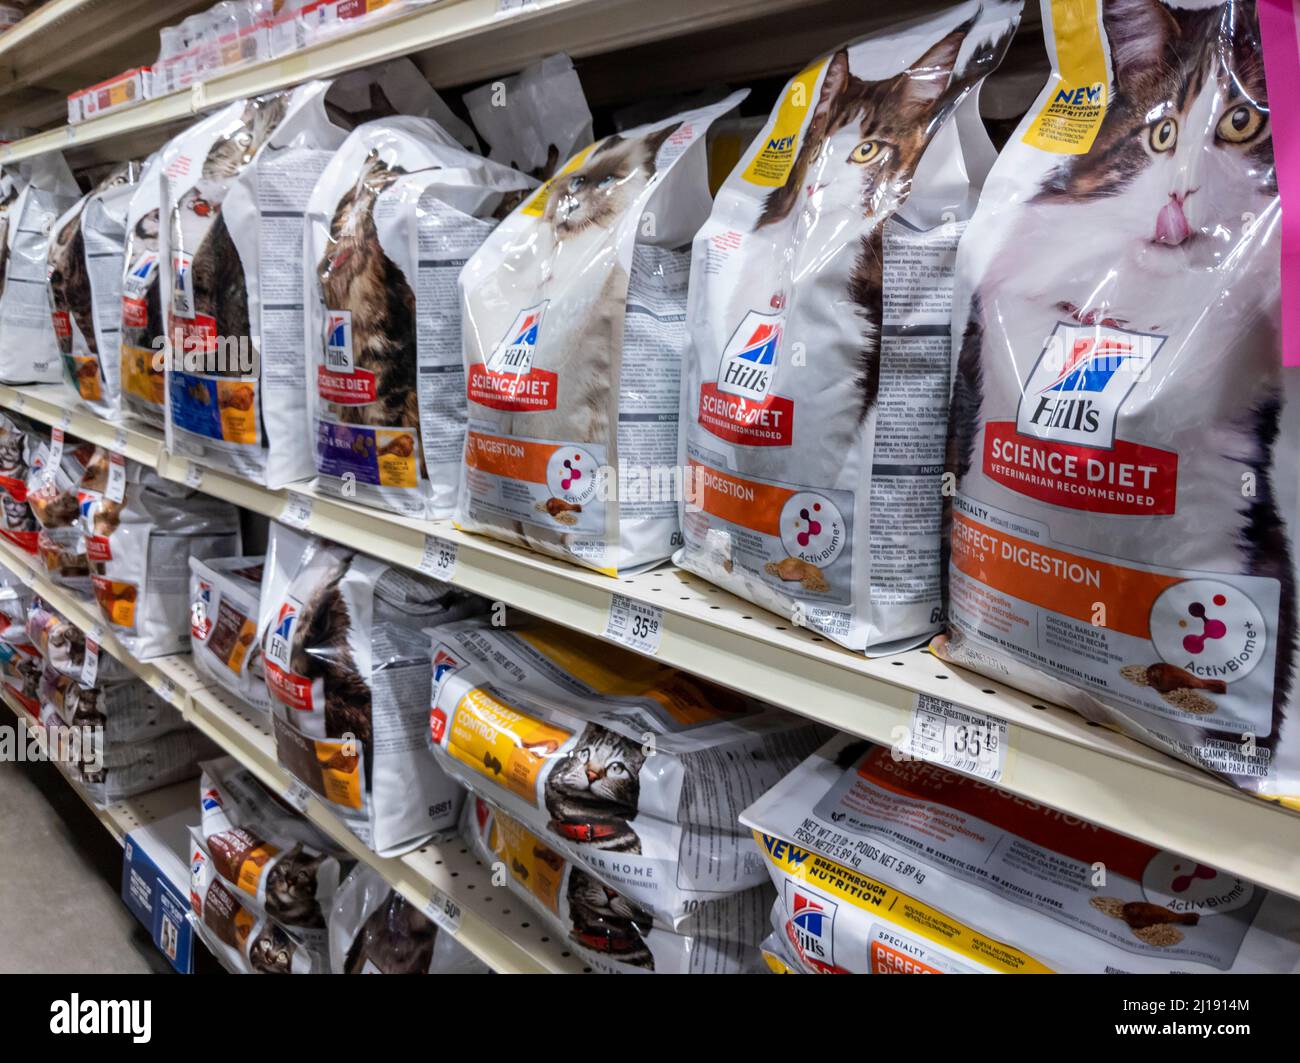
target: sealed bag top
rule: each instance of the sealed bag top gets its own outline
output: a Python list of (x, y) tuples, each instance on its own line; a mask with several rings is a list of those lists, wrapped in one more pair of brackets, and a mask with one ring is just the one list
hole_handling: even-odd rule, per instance
[(1284, 368), (1280, 338), (1280, 204), (1263, 52), (1254, 2), (1174, 7), (1157, 0), (1106, 0), (1094, 7), (1043, 6), (1054, 75), (994, 167), (960, 253), (956, 312), (961, 334), (953, 395), (950, 461), (958, 489), (951, 508), (950, 656), (1107, 722), (1260, 794), (1300, 800), (1300, 744), (1295, 723), (1296, 613), (1294, 524), (1297, 514), (1295, 369)]

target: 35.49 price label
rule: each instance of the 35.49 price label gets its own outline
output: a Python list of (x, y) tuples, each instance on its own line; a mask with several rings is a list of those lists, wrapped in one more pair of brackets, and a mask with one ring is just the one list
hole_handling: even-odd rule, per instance
[(658, 653), (663, 627), (663, 611), (658, 607), (634, 600), (619, 594), (613, 594), (604, 637), (620, 643), (638, 652), (653, 656)]
[(918, 759), (943, 765), (953, 770), (997, 783), (1005, 774), (1008, 743), (1008, 725), (1005, 721), (927, 694), (918, 693), (905, 752)]

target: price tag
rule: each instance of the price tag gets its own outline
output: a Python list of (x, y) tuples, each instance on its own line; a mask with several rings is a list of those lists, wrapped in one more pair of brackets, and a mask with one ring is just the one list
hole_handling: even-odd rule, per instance
[(65, 433), (69, 430), (71, 422), (71, 413), (66, 412), (61, 415), (58, 426)]
[(523, 12), (528, 9), (536, 9), (536, 0), (498, 0), (497, 11), (497, 17), (509, 17)]
[(15, 396), (11, 405), (13, 410), (16, 412), (21, 412), (25, 409), (26, 401), (25, 396), (18, 392)]
[(663, 627), (663, 612), (660, 608), (634, 600), (619, 594), (613, 594), (604, 636), (638, 652), (652, 656), (658, 653)]
[(105, 491), (105, 497), (111, 502), (120, 503), (124, 500), (126, 481), (126, 459), (120, 454), (115, 452), (110, 454), (110, 459), (107, 484)]
[(186, 485), (192, 489), (200, 490), (203, 482), (204, 469), (193, 461), (188, 461), (184, 481)]
[(65, 137), (66, 143), (71, 144), (76, 141), (76, 126), (68, 125), (65, 130)]
[(297, 779), (291, 779), (290, 783), (281, 796), (283, 800), (301, 814), (305, 814), (311, 792), (307, 786)]
[(110, 449), (115, 452), (124, 454), (128, 444), (128, 439), (125, 430), (119, 428), (114, 436), (110, 445)]
[(310, 522), (313, 512), (313, 500), (309, 497), (294, 494), (289, 496), (281, 513), (280, 518), (281, 522), (291, 527), (301, 530), (306, 530)]
[(163, 675), (159, 675), (154, 683), (156, 691), (170, 704), (175, 704), (178, 691), (175, 683), (170, 677)]
[(907, 752), (919, 759), (943, 765), (955, 771), (996, 783), (1005, 775), (1008, 740), (1008, 724), (1004, 721), (942, 699), (919, 693), (914, 708)]
[(98, 671), (99, 649), (99, 640), (102, 636), (102, 629), (97, 629), (86, 635), (85, 642), (85, 649), (79, 682), (84, 687), (93, 687), (96, 682)]
[(51, 432), (51, 444), (46, 469), (46, 480), (54, 481), (55, 471), (60, 467), (63, 451), (65, 435), (63, 427), (54, 427)]
[(462, 910), (459, 904), (442, 891), (434, 887), (434, 894), (424, 908), (424, 914), (440, 928), (453, 935), (459, 932), (462, 914)]
[(448, 582), (452, 580), (455, 572), (457, 560), (457, 545), (432, 535), (426, 535), (423, 553), (418, 567), (420, 571), (435, 578)]

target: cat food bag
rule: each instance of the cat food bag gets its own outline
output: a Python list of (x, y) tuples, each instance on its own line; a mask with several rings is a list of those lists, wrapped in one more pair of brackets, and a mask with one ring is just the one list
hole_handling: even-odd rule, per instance
[[(1295, 441), (1300, 434), (1300, 370), (1285, 363), (1280, 338), (1280, 209), (1256, 9), (1250, 2), (1188, 9), (1153, 0), (1105, 0), (1095, 8), (1043, 7), (1048, 50), (1058, 60), (1051, 80), (998, 160), (960, 252), (950, 465), (957, 489), (951, 505), (950, 638), (935, 647), (945, 656), (1076, 711), (1212, 772), (1250, 793), (1300, 806), (1294, 525), (1298, 513)], [(1066, 40), (1079, 65), (1062, 68)]]
[(90, 726), (100, 730), (102, 741), (110, 745), (154, 738), (186, 727), (178, 710), (164, 700), (146, 683), (133, 675), (124, 678), (107, 680), (96, 677), (88, 683), (85, 671), (80, 677), (69, 677), (47, 662), (41, 673), (38, 690), (41, 700), (54, 708), (68, 725), (74, 727)]
[(18, 575), (0, 565), (0, 684), (30, 714), (39, 719), (39, 684), (44, 665), (40, 653), (27, 634), (26, 622), (33, 595)]
[(165, 332), (160, 291), (161, 277), (159, 254), (160, 214), (159, 153), (146, 159), (126, 209), (121, 297), (120, 384), (123, 411), (147, 424), (160, 429), (165, 426)]
[(200, 675), (212, 680), (242, 703), (260, 712), (269, 712), (270, 702), (265, 683), (259, 626), (259, 600), (265, 558), (261, 557), (216, 557), (204, 559), (190, 555), (190, 640), (193, 664)]
[(326, 923), (341, 876), (338, 848), (307, 820), (287, 807), (265, 790), (250, 771), (228, 756), (201, 765), (200, 793), (201, 821), (197, 832), (218, 876), (248, 905), (265, 914), (319, 952), (326, 945)]
[(768, 899), (764, 894), (743, 905), (731, 897), (765, 882), (752, 840), (737, 824), (740, 811), (825, 740), (825, 728), (600, 641), (549, 625), (529, 624), (509, 630), (475, 619), (432, 630), (433, 684), (429, 731), (437, 762), (474, 792), (507, 813), (573, 863), (654, 916), (655, 923), (680, 934), (733, 938), (756, 945), (764, 933)]
[(446, 518), (453, 508), (465, 430), (464, 391), (456, 278), (465, 262), (491, 232), (500, 209), (536, 185), (532, 179), (462, 149), (437, 123), (425, 118), (393, 117), (367, 123), (354, 130), (323, 172), (310, 198), (306, 235), (306, 330), (318, 489), (415, 518)]
[(962, 126), (978, 128), (977, 86), (997, 66), (1018, 23), (1019, 4), (972, 2), (880, 31), (813, 62), (789, 83), (764, 128), (719, 191), (712, 214), (695, 239), (683, 389), (683, 463), (691, 487), (676, 564), (851, 649), (883, 652), (922, 640), (939, 627), (941, 487), (950, 354), (950, 301), (957, 239), (975, 204), (978, 177)]
[(18, 168), (0, 167), (0, 292), (2, 292), (8, 264), (8, 233), (12, 210), (27, 180), (23, 171)]
[[(1167, 851), (1160, 850), (1048, 807), (1015, 798), (981, 781), (920, 760), (896, 760), (893, 751), (840, 734), (742, 814), (761, 846), (782, 905), (778, 930), (803, 970), (890, 973), (1044, 972), (1079, 973), (1277, 973), (1300, 970), (1300, 902)], [(1098, 865), (1105, 865), (1104, 882), (1096, 886)]]
[(48, 296), (54, 333), (61, 357), (64, 381), (79, 398), (93, 409), (104, 408), (108, 394), (107, 383), (98, 347), (98, 336), (94, 320), (95, 298), (110, 299), (115, 308), (120, 308), (120, 281), (116, 284), (117, 294), (114, 298), (110, 290), (98, 297), (92, 292), (91, 271), (95, 270), (104, 281), (108, 275), (118, 279), (121, 271), (120, 244), (116, 256), (100, 254), (91, 260), (83, 224), (91, 199), (111, 189), (130, 186), (133, 163), (112, 168), (91, 192), (81, 198), (55, 221), (49, 242), (47, 257)]
[(194, 924), (201, 938), (228, 971), (241, 974), (317, 974), (326, 972), (326, 957), (290, 933), (272, 918), (246, 904), (244, 895), (220, 875), (199, 831), (191, 827), (190, 864), (190, 900)]
[(534, 63), (513, 77), (494, 80), (462, 96), (473, 123), (489, 147), (490, 159), (543, 180), (550, 178), (562, 162), (593, 140), (592, 117), (576, 71), (568, 55), (556, 54)]
[(89, 563), (81, 527), (77, 489), (86, 468), (95, 453), (94, 445), (66, 437), (62, 429), (56, 427), (45, 433), (36, 429), (27, 433), (26, 463), (28, 467), (27, 502), (40, 527), (37, 537), (37, 552), (53, 582), (82, 594), (88, 594), (91, 589)]
[(119, 173), (121, 178), (90, 194), (81, 215), (80, 228), (90, 292), (89, 303), (93, 342), (88, 344), (94, 364), (93, 372), (88, 369), (76, 377), (80, 398), (96, 415), (117, 424), (121, 414), (121, 358), (123, 267), (127, 234), (127, 213), (141, 175), (141, 164), (133, 162), (125, 165)]
[(61, 154), (53, 153), (30, 161), (28, 179), (8, 212), (5, 230), (6, 260), (0, 297), (0, 380), (9, 383), (43, 383), (60, 381), (62, 372), (59, 347), (53, 327), (47, 293), (47, 252), (54, 221), (76, 202), (82, 193)]
[(0, 411), (0, 536), (30, 554), (36, 554), (39, 526), (28, 500), (28, 437), (32, 429), (26, 419)]
[[(505, 866), (510, 876), (506, 885), (568, 943), (591, 969), (600, 973), (685, 973), (712, 974), (753, 972), (760, 966), (756, 948), (737, 941), (680, 935), (656, 923), (652, 912), (636, 902), (629, 900), (556, 851), (517, 820), (476, 797), (465, 804), (462, 832), (484, 864)], [(771, 891), (760, 889), (731, 895), (761, 914)], [(714, 916), (735, 918), (740, 912), (721, 913), (715, 905)]]
[(383, 856), (414, 848), (437, 831), (455, 828), (464, 792), (427, 756), (426, 745), (428, 676), (431, 666), (430, 643), (420, 629), (479, 610), (477, 600), (442, 584), (319, 540), (309, 540), (304, 551), (273, 550), (271, 563), (287, 570), (268, 577), (279, 591), (263, 602), (269, 614), (262, 650), (279, 762), (335, 811), (364, 843)]
[(122, 662), (95, 647), (88, 652), (85, 636), (81, 630), (61, 616), (38, 595), (30, 600), (25, 626), (27, 636), (47, 664), (64, 676), (89, 683), (114, 681), (132, 678), (132, 674)]
[(553, 178), (515, 210), (468, 263), (460, 277), (469, 417), (456, 524), (614, 575), (658, 562), (669, 556), (679, 536), (676, 486), (679, 386), (691, 239), (710, 209), (705, 136), (711, 124), (739, 104), (743, 91), (715, 104), (602, 139), (570, 158)]
[(423, 914), (420, 909), (390, 887), (371, 866), (359, 863), (340, 887), (329, 920), (330, 970), (335, 974), (490, 974), (488, 968), (455, 939)]
[(120, 454), (96, 447), (78, 486), (80, 522), (94, 595), (102, 616), (120, 641), (138, 661), (186, 651), (190, 635), (189, 559), (238, 555), (240, 547), (240, 515), (236, 506), (162, 477), (148, 467), (126, 459)]

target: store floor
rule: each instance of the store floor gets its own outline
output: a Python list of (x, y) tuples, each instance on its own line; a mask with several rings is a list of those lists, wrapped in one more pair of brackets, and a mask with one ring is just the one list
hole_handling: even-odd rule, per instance
[[(168, 965), (119, 898), (123, 851), (51, 763), (0, 762), (0, 973), (144, 973), (169, 971)], [(0, 725), (13, 725), (12, 717), (0, 711)]]

